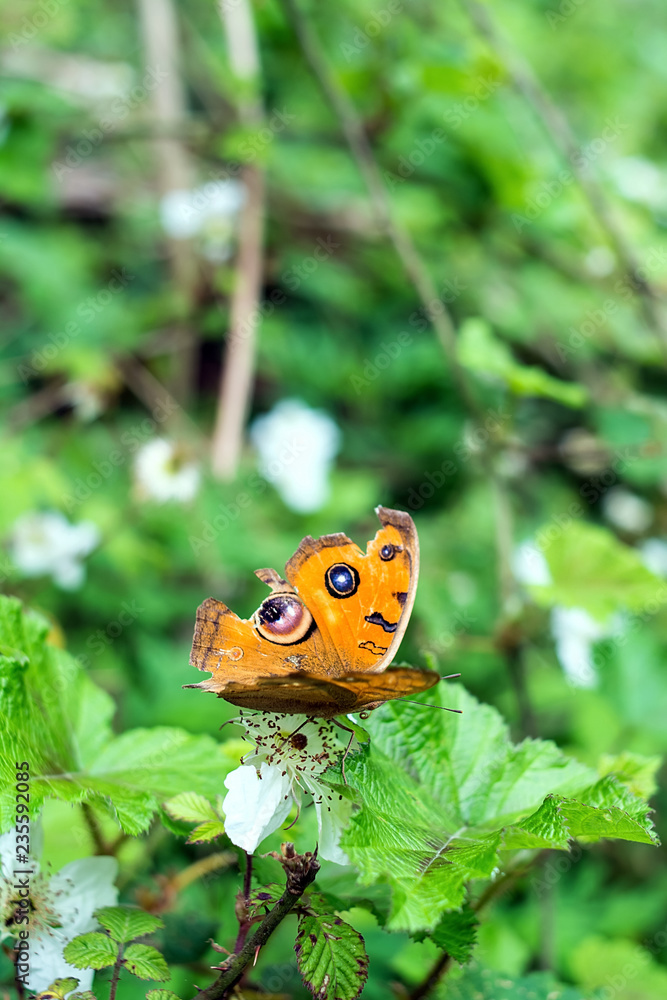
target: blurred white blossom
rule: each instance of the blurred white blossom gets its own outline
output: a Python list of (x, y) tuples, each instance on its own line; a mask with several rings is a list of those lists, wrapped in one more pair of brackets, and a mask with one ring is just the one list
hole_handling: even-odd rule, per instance
[(528, 540), (521, 543), (515, 550), (513, 555), (512, 564), (514, 575), (518, 582), (527, 585), (548, 585), (552, 582), (547, 560), (542, 552), (533, 541)]
[(134, 476), (138, 494), (141, 499), (151, 499), (163, 503), (171, 500), (187, 502), (195, 497), (199, 489), (201, 477), (200, 464), (194, 460), (178, 445), (163, 438), (157, 437), (148, 442), (139, 449), (134, 459)]
[(288, 507), (300, 513), (312, 512), (322, 507), (329, 497), (329, 474), (340, 445), (341, 435), (338, 426), (326, 412), (310, 408), (298, 399), (286, 399), (277, 404), (271, 412), (256, 419), (251, 428), (250, 435), (259, 455), (259, 469), (263, 477), (273, 484)]
[(303, 798), (312, 796), (318, 820), (318, 852), (324, 859), (347, 865), (349, 860), (340, 847), (339, 840), (352, 812), (352, 801), (322, 782), (319, 777), (340, 755), (342, 748), (336, 738), (334, 725), (326, 721), (307, 721), (305, 716), (258, 713), (251, 716), (242, 716), (239, 721), (245, 726), (248, 739), (255, 744), (255, 752), (245, 758), (240, 767), (230, 773), (224, 781), (228, 792), (223, 803), (225, 830), (232, 842), (252, 854), (264, 838), (281, 826), (295, 803), (300, 808)]
[(642, 534), (650, 525), (653, 518), (652, 506), (645, 500), (623, 487), (617, 486), (609, 490), (605, 495), (602, 502), (603, 514), (607, 521), (616, 528), (632, 534)]
[(160, 202), (160, 216), (164, 231), (173, 239), (186, 239), (199, 238), (203, 255), (215, 263), (228, 259), (231, 254), (237, 218), (246, 196), (244, 185), (239, 180), (229, 179), (212, 181), (192, 190), (174, 190), (165, 195)]
[[(584, 608), (555, 605), (551, 611), (550, 623), (557, 658), (567, 678), (573, 686), (588, 688), (596, 686), (598, 677), (594, 661), (593, 648), (596, 642), (620, 633), (621, 622), (619, 616), (612, 616), (606, 623), (598, 623)], [(533, 541), (529, 540), (518, 545), (513, 557), (513, 570), (517, 581), (528, 586), (548, 586), (553, 582), (547, 561), (543, 553)]]
[[(53, 876), (41, 871), (38, 858), (24, 855), (22, 846), (16, 842), (16, 828), (0, 837), (0, 939), (15, 947), (20, 942), (19, 931), (29, 929), (28, 987), (34, 991), (45, 990), (57, 977), (76, 977), (79, 981), (78, 990), (91, 990), (94, 971), (75, 969), (64, 960), (63, 953), (65, 946), (76, 936), (96, 929), (99, 925), (93, 914), (99, 907), (117, 904), (117, 890), (113, 884), (118, 868), (116, 859), (109, 857), (90, 857), (72, 861)], [(28, 879), (29, 924), (19, 923), (18, 893), (15, 884), (19, 877)], [(33, 844), (41, 840), (41, 831), (31, 833)], [(32, 873), (28, 876), (15, 874), (17, 869), (27, 869)]]
[(667, 204), (667, 175), (665, 171), (650, 161), (640, 157), (623, 157), (610, 164), (609, 171), (614, 182), (621, 195), (629, 200), (654, 209), (663, 209)]
[(598, 673), (594, 662), (593, 649), (595, 643), (601, 640), (619, 634), (620, 624), (618, 616), (614, 616), (604, 623), (597, 622), (585, 609), (556, 606), (551, 611), (551, 629), (555, 642), (557, 656), (566, 676), (573, 686), (585, 688), (594, 688), (598, 682)]
[(657, 538), (652, 537), (644, 540), (639, 546), (639, 551), (645, 567), (658, 576), (667, 577), (667, 541)]
[(584, 259), (584, 265), (588, 273), (596, 277), (605, 277), (612, 273), (616, 265), (616, 259), (614, 254), (611, 249), (604, 245), (600, 245), (592, 248), (586, 255)]
[(27, 577), (50, 575), (60, 588), (70, 590), (79, 589), (85, 578), (85, 568), (82, 560), (98, 545), (101, 539), (100, 531), (94, 523), (87, 521), (72, 526), (61, 512), (53, 511), (26, 513), (14, 523), (9, 540), (10, 554), (17, 569)]

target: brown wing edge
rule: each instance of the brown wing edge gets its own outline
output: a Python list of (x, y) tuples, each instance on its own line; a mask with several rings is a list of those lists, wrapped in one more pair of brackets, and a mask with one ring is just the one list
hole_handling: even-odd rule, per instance
[(397, 629), (393, 636), (387, 655), (389, 662), (398, 649), (408, 625), (415, 599), (420, 565), (420, 559), (419, 542), (416, 527), (412, 518), (407, 512), (378, 506), (375, 511), (383, 527), (390, 524), (399, 531), (404, 539), (411, 556), (411, 574), (409, 591)]
[(306, 560), (312, 556), (314, 552), (318, 552), (325, 548), (356, 544), (344, 533), (333, 533), (315, 539), (310, 535), (303, 538), (294, 554), (288, 561), (286, 565), (286, 576), (289, 578), (291, 574), (296, 574), (300, 569)]
[(210, 596), (197, 608), (195, 626), (189, 664), (201, 670), (211, 670), (205, 664), (207, 650), (211, 648), (211, 635), (223, 616), (228, 615), (236, 617), (224, 603)]

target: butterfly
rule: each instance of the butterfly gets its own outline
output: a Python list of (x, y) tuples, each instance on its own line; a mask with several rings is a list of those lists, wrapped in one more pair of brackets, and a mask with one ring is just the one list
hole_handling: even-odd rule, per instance
[(285, 568), (285, 579), (272, 569), (256, 569), (256, 575), (272, 590), (249, 619), (240, 619), (224, 603), (209, 597), (197, 610), (190, 664), (211, 674), (211, 678), (186, 686), (211, 692), (237, 706), (256, 710), (324, 718), (375, 708), (388, 700), (406, 697), (431, 688), (441, 679), (435, 671), (406, 667), (389, 667), (405, 632), (415, 598), (419, 565), (419, 547), (415, 525), (408, 513), (379, 506), (376, 511), (382, 526), (364, 552), (343, 533), (304, 538)]

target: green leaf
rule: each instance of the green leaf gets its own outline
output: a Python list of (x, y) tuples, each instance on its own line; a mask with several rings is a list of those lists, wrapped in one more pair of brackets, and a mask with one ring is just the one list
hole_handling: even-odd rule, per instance
[(106, 935), (99, 932), (90, 932), (76, 937), (65, 946), (64, 957), (69, 964), (79, 969), (90, 968), (98, 970), (112, 966), (118, 957), (118, 946)]
[(101, 908), (94, 913), (101, 925), (108, 930), (112, 938), (119, 943), (126, 943), (136, 938), (147, 935), (164, 926), (164, 922), (158, 917), (137, 908), (125, 905), (126, 906), (109, 906)]
[(224, 822), (218, 819), (212, 821), (203, 823), (193, 829), (187, 839), (186, 843), (206, 843), (224, 835), (225, 831)]
[(95, 994), (91, 991), (85, 991), (81, 992), (72, 993), (69, 1000), (97, 1000)]
[(627, 751), (617, 755), (602, 755), (598, 767), (601, 776), (614, 775), (627, 786), (633, 794), (647, 798), (654, 794), (657, 790), (657, 783), (655, 777), (662, 764), (662, 758), (658, 756), (648, 757)]
[(56, 979), (46, 990), (38, 994), (35, 1000), (64, 1000), (64, 997), (78, 986), (79, 980), (71, 977)]
[(550, 607), (556, 604), (584, 609), (599, 621), (605, 622), (614, 612), (624, 609), (639, 612), (664, 604), (667, 599), (667, 585), (644, 566), (638, 552), (620, 542), (606, 529), (579, 520), (570, 520), (554, 534), (554, 524), (546, 525), (536, 533), (548, 564), (552, 579), (549, 585), (532, 585), (528, 588), (534, 600), (542, 606)]
[(440, 948), (447, 953), (456, 961), (462, 964), (470, 962), (475, 944), (478, 921), (476, 915), (468, 906), (459, 911), (453, 911), (444, 913), (436, 927), (430, 933), (419, 932), (413, 935), (417, 941), (421, 941), (428, 937)]
[(501, 852), (511, 849), (566, 848), (573, 837), (588, 841), (612, 836), (651, 844), (655, 839), (648, 817), (648, 807), (614, 776), (598, 781), (594, 770), (566, 756), (551, 742), (532, 740), (513, 745), (504, 722), (493, 708), (480, 704), (460, 686), (442, 684), (427, 693), (433, 704), (462, 709), (462, 717), (393, 701), (375, 712), (367, 723), (373, 742), (348, 758), (346, 770), (350, 787), (358, 789), (363, 805), (343, 835), (341, 845), (359, 870), (361, 883), (388, 882), (392, 889), (392, 904), (387, 923), (388, 929), (433, 930), (445, 911), (459, 909), (466, 899), (466, 883), (472, 878), (487, 878), (504, 863)]
[[(265, 913), (267, 908), (271, 909), (276, 902), (281, 898), (285, 890), (284, 887), (276, 883), (271, 883), (251, 892), (249, 907), (250, 916), (253, 917)], [(304, 899), (308, 899), (308, 894), (305, 894)]]
[(549, 398), (569, 407), (579, 408), (586, 404), (587, 390), (580, 384), (562, 381), (551, 376), (541, 368), (523, 365), (515, 360), (509, 347), (494, 335), (488, 323), (478, 318), (471, 318), (462, 323), (457, 343), (457, 352), (460, 363), (469, 370), (502, 382), (517, 395)]
[(318, 1000), (353, 1000), (360, 995), (368, 974), (368, 961), (362, 936), (339, 917), (329, 911), (325, 900), (317, 893), (310, 893), (307, 898), (307, 912), (300, 914), (295, 949), (297, 964), (305, 985)]
[(139, 978), (160, 981), (167, 981), (170, 977), (170, 972), (163, 956), (153, 947), (142, 944), (132, 944), (124, 951), (123, 965), (126, 969)]
[(15, 785), (14, 761), (28, 759), (31, 767), (31, 806), (38, 811), (44, 799), (51, 797), (74, 803), (86, 802), (110, 809), (125, 832), (135, 836), (148, 828), (161, 802), (187, 791), (214, 798), (231, 763), (226, 761), (218, 744), (208, 736), (193, 736), (178, 728), (134, 729), (114, 738), (110, 725), (114, 702), (83, 673), (78, 663), (65, 652), (46, 642), (50, 626), (42, 617), (24, 609), (18, 600), (0, 596), (0, 690), (0, 713), (4, 721), (0, 734), (0, 819), (5, 830), (13, 823)]
[(565, 986), (557, 982), (551, 972), (535, 972), (517, 979), (504, 973), (474, 965), (460, 972), (451, 969), (446, 978), (446, 1000), (528, 1000), (532, 998), (544, 1000), (587, 1000), (584, 994), (576, 987)]
[(181, 1000), (173, 991), (162, 988), (147, 991), (146, 996), (146, 1000)]
[(201, 823), (209, 820), (214, 821), (219, 819), (211, 804), (205, 797), (189, 790), (180, 794), (169, 800), (165, 804), (165, 808), (174, 819), (190, 822)]

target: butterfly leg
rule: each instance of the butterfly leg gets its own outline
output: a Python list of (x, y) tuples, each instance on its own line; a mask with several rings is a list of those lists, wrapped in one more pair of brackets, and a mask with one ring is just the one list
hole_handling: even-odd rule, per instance
[(341, 765), (341, 769), (344, 786), (348, 784), (346, 779), (345, 770), (345, 761), (350, 751), (355, 734), (354, 730), (337, 721), (335, 718), (331, 720), (335, 725), (351, 734), (346, 748), (343, 754)]

